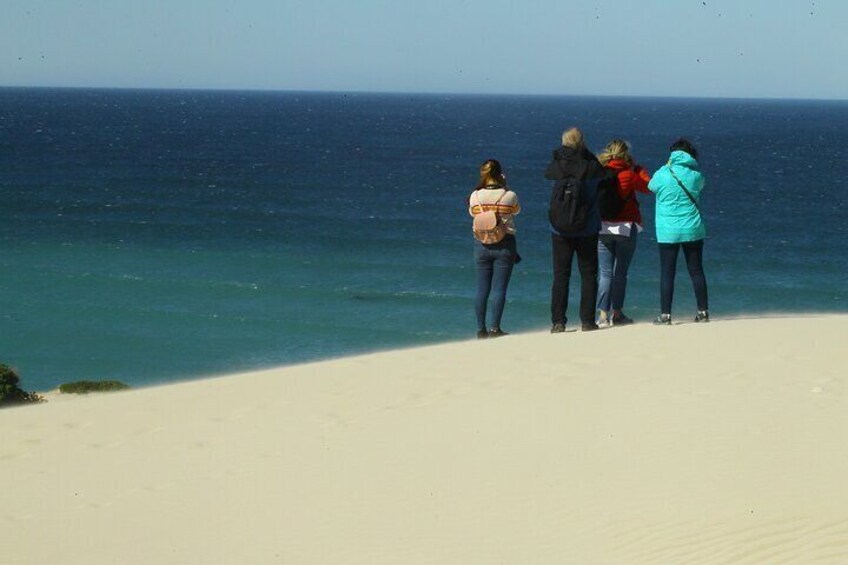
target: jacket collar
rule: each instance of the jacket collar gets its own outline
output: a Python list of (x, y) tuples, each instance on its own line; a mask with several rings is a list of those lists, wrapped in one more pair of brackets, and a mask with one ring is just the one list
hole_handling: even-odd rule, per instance
[(622, 159), (611, 159), (606, 165), (607, 168), (612, 169), (617, 171), (624, 170), (631, 168), (631, 165), (626, 161)]

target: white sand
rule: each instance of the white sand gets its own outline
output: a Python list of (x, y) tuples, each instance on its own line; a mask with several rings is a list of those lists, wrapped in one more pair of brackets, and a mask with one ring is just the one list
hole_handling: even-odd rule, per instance
[(617, 328), (591, 333), (535, 334), (414, 349), (0, 411), (0, 562), (5, 565), (326, 564), (848, 563), (848, 350), (848, 315)]

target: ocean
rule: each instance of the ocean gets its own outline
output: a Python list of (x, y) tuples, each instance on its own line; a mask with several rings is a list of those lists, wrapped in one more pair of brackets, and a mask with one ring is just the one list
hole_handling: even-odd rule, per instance
[[(668, 144), (681, 135), (693, 140), (707, 181), (702, 204), (708, 231), (704, 260), (713, 319), (792, 312), (848, 312), (846, 250), (824, 243), (846, 239), (846, 186), (840, 171), (848, 141), (848, 102), (756, 100), (124, 90), (4, 88), (0, 98), (0, 362), (16, 367), (27, 390), (46, 390), (75, 379), (115, 379), (142, 386), (381, 350), (474, 338), (472, 237), (465, 204), (483, 159), (499, 158), (524, 208), (517, 220), (519, 248), (524, 260), (514, 271), (503, 326), (512, 333), (549, 327), (550, 245), (546, 211), (550, 187), (542, 172), (565, 127), (579, 124), (594, 151), (616, 136), (630, 141), (636, 160), (652, 171), (666, 162)], [(659, 280), (651, 196), (639, 196), (646, 222), (630, 272), (626, 313), (645, 324), (658, 312)], [(694, 297), (681, 260), (673, 312), (682, 320), (694, 313)], [(576, 320), (576, 279), (568, 316)]]

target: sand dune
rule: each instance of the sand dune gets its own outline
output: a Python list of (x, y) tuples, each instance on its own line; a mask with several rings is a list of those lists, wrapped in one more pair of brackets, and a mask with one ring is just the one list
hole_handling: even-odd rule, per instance
[(0, 411), (0, 538), (3, 564), (244, 564), (737, 563), (848, 563), (848, 431), (847, 316), (722, 321), (661, 327), (642, 325), (590, 333), (530, 334), (391, 352)]

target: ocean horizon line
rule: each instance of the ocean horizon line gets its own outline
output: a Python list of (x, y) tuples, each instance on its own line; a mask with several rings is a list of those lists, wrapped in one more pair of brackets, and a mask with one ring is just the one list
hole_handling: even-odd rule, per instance
[(605, 99), (616, 100), (697, 101), (718, 102), (736, 102), (847, 103), (848, 98), (814, 98), (799, 96), (780, 97), (776, 96), (743, 96), (707, 95), (701, 96), (660, 94), (656, 95), (634, 94), (572, 94), (500, 92), (407, 91), (401, 90), (361, 90), (357, 89), (345, 90), (249, 88), (185, 87), (122, 86), (27, 85), (0, 85), (0, 90), (79, 91), (114, 92), (157, 92), (176, 93), (185, 92), (262, 94), (386, 96), (440, 97), (538, 99), (564, 99), (587, 100)]

